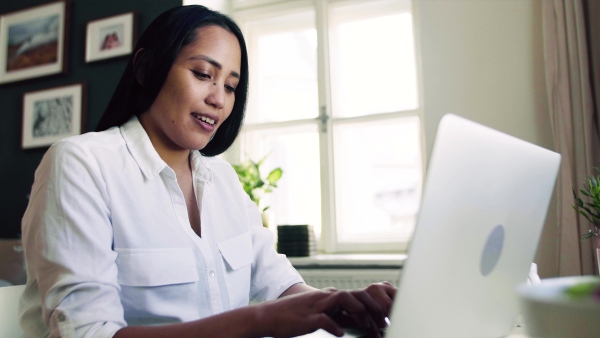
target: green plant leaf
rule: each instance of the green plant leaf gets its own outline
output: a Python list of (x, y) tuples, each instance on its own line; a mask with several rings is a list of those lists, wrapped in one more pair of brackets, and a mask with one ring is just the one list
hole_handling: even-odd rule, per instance
[(584, 205), (585, 206), (581, 206), (581, 209), (585, 210), (586, 213), (593, 217), (598, 218), (599, 216), (591, 210), (591, 209)]
[(281, 168), (276, 168), (269, 173), (266, 179), (271, 185), (274, 185), (282, 176), (283, 171), (282, 170)]
[(581, 236), (581, 240), (584, 240), (593, 238), (597, 236), (597, 234), (596, 234), (590, 230), (589, 232)]
[[(264, 179), (260, 172), (260, 168), (268, 156), (268, 155), (262, 158), (257, 162), (250, 160), (242, 162), (244, 163), (232, 165), (244, 190), (251, 200), (260, 207), (260, 202), (264, 194), (272, 192), (277, 186), (275, 183), (281, 178), (283, 172), (281, 168), (277, 168), (272, 171)], [(262, 210), (267, 210), (268, 206)]]
[(587, 214), (580, 210), (578, 210), (578, 213), (584, 216), (590, 223), (595, 223), (592, 220)]
[(567, 295), (573, 298), (584, 298), (591, 297), (594, 293), (598, 291), (600, 287), (600, 279), (590, 282), (581, 282), (577, 284), (568, 287), (565, 291)]

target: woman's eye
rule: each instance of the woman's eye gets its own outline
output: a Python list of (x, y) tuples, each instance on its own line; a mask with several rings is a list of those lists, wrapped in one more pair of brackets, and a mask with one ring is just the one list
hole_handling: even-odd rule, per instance
[(202, 79), (209, 79), (212, 77), (208, 74), (196, 71), (193, 71), (194, 75), (199, 78)]
[(225, 88), (227, 92), (231, 93), (235, 92), (235, 87), (226, 85)]

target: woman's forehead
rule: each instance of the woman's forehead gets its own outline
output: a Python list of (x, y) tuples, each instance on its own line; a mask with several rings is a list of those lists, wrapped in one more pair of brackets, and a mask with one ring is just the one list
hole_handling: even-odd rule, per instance
[(179, 54), (179, 58), (190, 59), (206, 59), (200, 56), (204, 56), (213, 59), (219, 63), (224, 67), (226, 66), (235, 68), (239, 74), (241, 59), (241, 50), (239, 42), (236, 36), (231, 32), (222, 27), (215, 25), (198, 27), (195, 31), (194, 40), (189, 44), (183, 47)]

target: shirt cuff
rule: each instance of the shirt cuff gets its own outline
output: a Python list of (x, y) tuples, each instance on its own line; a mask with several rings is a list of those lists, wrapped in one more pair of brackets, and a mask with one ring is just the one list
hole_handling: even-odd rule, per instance
[(78, 337), (95, 338), (112, 338), (118, 330), (124, 326), (112, 322), (96, 323), (81, 327), (76, 330), (75, 329), (73, 322), (67, 312), (57, 309), (52, 314), (50, 318), (50, 328), (51, 332), (49, 336), (51, 338), (74, 338)]
[(256, 295), (252, 300), (254, 302), (258, 302), (277, 299), (282, 294), (288, 289), (292, 286), (299, 283), (305, 283), (301, 275), (294, 270), (288, 274), (287, 278), (283, 278), (277, 281), (273, 281), (270, 287), (266, 288)]

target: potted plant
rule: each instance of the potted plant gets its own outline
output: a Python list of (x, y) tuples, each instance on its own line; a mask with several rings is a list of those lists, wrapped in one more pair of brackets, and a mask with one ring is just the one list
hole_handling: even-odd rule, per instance
[(272, 220), (272, 213), (268, 213), (269, 206), (263, 206), (261, 202), (262, 198), (267, 194), (273, 191), (277, 186), (277, 182), (281, 177), (283, 172), (281, 168), (278, 167), (269, 172), (265, 178), (261, 173), (261, 167), (267, 157), (265, 156), (260, 161), (256, 162), (248, 160), (238, 165), (233, 165), (233, 167), (236, 172), (244, 190), (249, 196), (252, 201), (258, 206), (261, 211), (263, 222), (263, 226), (269, 227), (269, 224)]
[[(581, 240), (593, 239), (596, 252), (596, 258), (600, 272), (600, 239), (599, 235), (600, 225), (600, 176), (594, 177), (593, 175), (586, 178), (585, 181), (579, 191), (586, 201), (579, 197), (575, 188), (573, 188), (573, 194), (575, 202), (573, 207), (579, 214), (583, 216), (589, 221), (590, 227), (588, 232), (581, 236)], [(595, 167), (595, 171), (600, 171), (600, 167)]]

